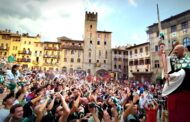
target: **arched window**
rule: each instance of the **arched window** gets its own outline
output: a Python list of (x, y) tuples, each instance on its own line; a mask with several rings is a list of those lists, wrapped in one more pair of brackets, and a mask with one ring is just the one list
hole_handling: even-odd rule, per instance
[(183, 39), (183, 44), (185, 47), (190, 46), (190, 38), (187, 37)]

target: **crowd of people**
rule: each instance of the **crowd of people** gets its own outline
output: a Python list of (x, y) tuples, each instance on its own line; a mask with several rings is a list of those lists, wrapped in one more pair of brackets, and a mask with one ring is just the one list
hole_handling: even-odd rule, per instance
[(1, 79), (0, 90), (1, 94), (6, 94), (2, 102), (2, 107), (0, 110), (0, 122), (146, 122), (157, 122), (157, 112), (159, 113), (159, 117), (166, 117), (167, 119), (167, 114), (163, 114), (166, 110), (166, 98), (161, 97), (161, 93), (162, 87), (158, 84), (152, 84), (148, 82), (144, 81), (129, 81), (125, 80), (124, 82), (114, 81), (110, 81), (106, 82), (102, 79), (97, 80), (89, 82), (85, 73), (61, 73), (52, 71), (48, 71), (34, 70), (22, 69), (19, 65), (15, 64), (5, 70), (5, 67), (1, 69), (1, 74), (0, 81)]

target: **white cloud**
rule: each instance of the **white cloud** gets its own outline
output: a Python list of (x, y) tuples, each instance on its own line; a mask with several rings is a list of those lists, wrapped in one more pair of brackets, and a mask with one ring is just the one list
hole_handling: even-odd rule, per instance
[[(99, 12), (98, 13), (98, 21), (102, 21), (101, 20), (112, 12), (112, 9), (105, 5), (106, 4), (101, 4), (101, 2), (92, 2), (89, 0), (46, 0), (40, 1), (42, 0), (36, 0), (32, 3), (27, 1), (25, 2), (21, 1), (22, 3), (23, 4), (19, 4), (19, 0), (15, 0), (15, 4), (11, 4), (11, 8), (15, 8), (15, 10), (14, 10), (2, 7), (7, 5), (6, 4), (11, 2), (11, 0), (1, 0), (3, 1), (0, 7), (0, 11), (3, 10), (3, 16), (0, 16), (0, 24), (1, 22), (0, 28), (3, 29), (10, 29), (13, 31), (19, 31), (22, 33), (28, 32), (30, 34), (41, 34), (43, 40), (41, 41), (55, 41), (57, 37), (64, 36), (66, 36), (73, 39), (82, 40), (83, 38), (82, 36), (84, 32), (84, 19), (85, 11)], [(17, 15), (12, 14), (17, 10), (24, 10), (21, 12), (16, 12)], [(23, 7), (26, 5), (30, 5), (33, 7), (26, 8), (28, 7)], [(23, 6), (18, 6), (21, 5)]]
[(128, 0), (129, 4), (135, 7), (137, 7), (138, 6), (137, 1), (138, 0)]

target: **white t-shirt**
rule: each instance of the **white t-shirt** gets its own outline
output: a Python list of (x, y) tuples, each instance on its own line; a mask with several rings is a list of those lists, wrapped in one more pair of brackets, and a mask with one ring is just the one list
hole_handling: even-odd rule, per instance
[(10, 110), (8, 109), (3, 108), (1, 109), (0, 110), (0, 122), (4, 122), (4, 121), (6, 118), (6, 116), (7, 118), (10, 113)]

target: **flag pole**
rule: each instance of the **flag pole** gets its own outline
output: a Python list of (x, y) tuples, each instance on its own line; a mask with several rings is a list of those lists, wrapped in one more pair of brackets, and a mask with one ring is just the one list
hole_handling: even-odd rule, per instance
[[(163, 74), (161, 75), (165, 76), (163, 75), (168, 74), (168, 70), (167, 57), (165, 49), (165, 45), (164, 40), (165, 38), (163, 33), (162, 30), (160, 19), (159, 8), (157, 3), (157, 12), (158, 22), (159, 36), (159, 40), (160, 38), (159, 42), (159, 46), (160, 50), (159, 48), (160, 58), (163, 65)], [(167, 84), (169, 87), (169, 81), (170, 80), (166, 79)]]

